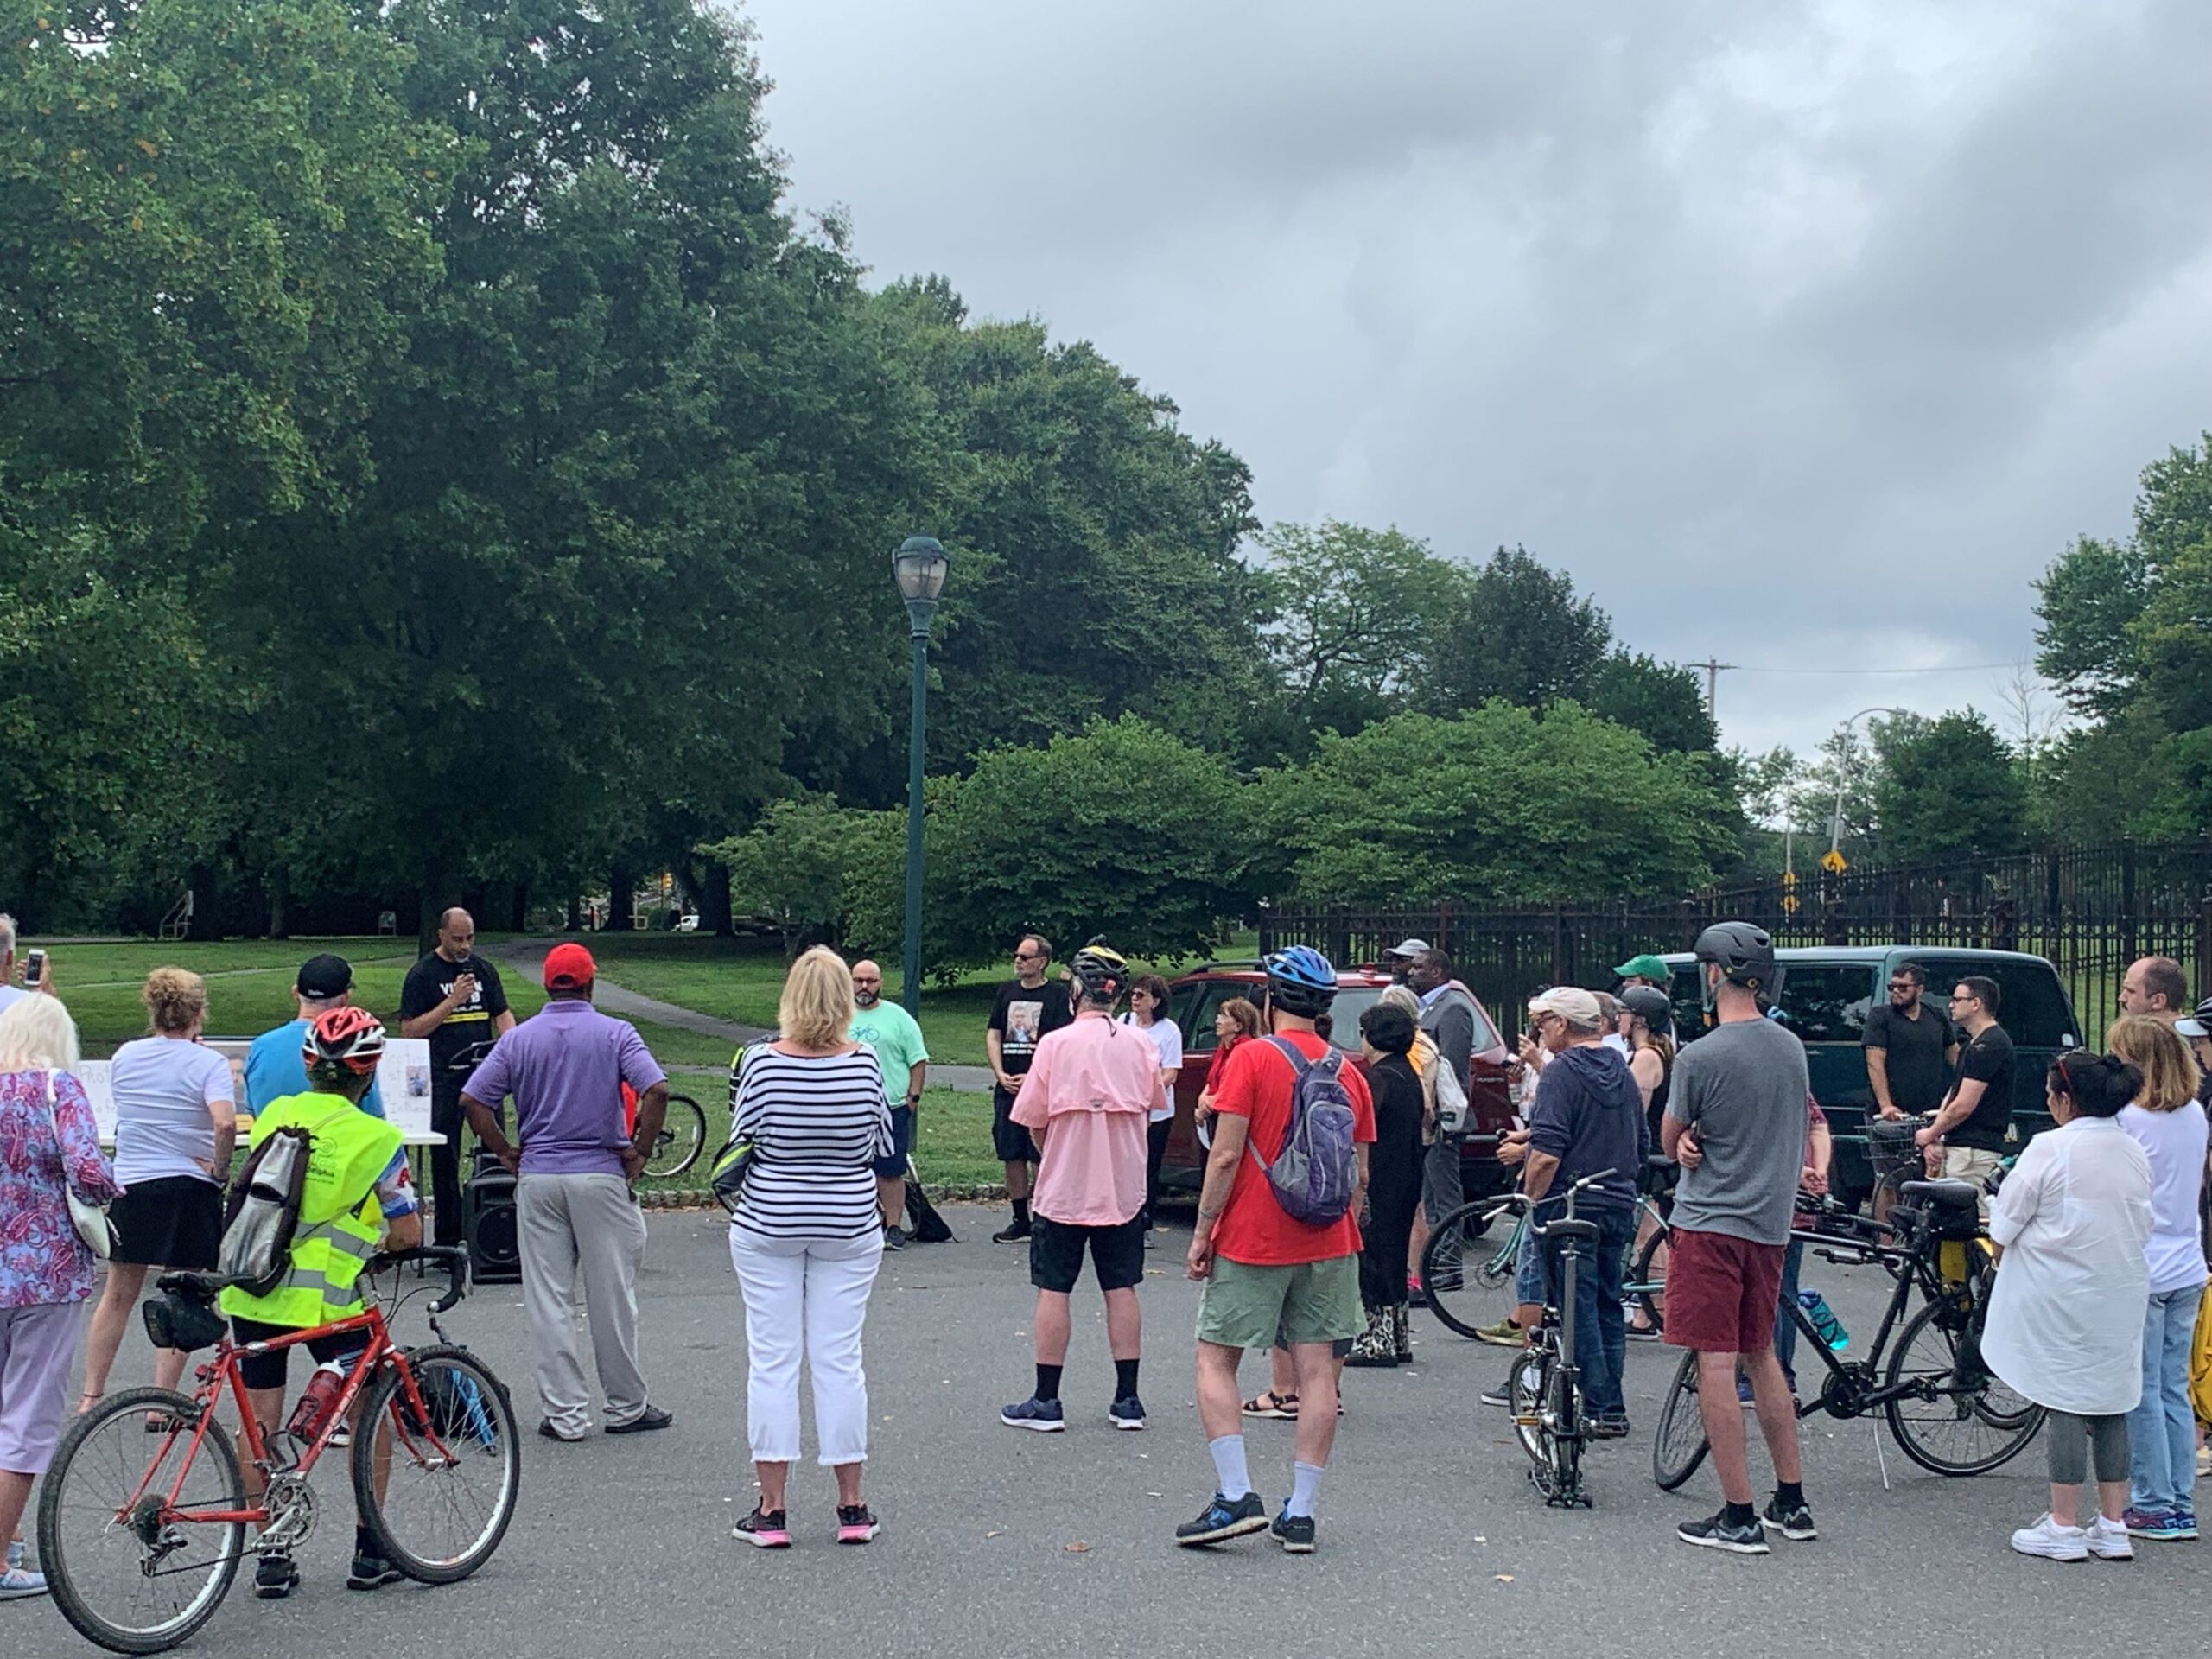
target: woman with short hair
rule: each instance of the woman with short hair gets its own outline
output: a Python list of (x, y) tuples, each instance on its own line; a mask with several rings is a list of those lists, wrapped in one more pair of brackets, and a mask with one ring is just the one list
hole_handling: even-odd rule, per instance
[(1352, 1344), (1347, 1363), (1354, 1367), (1389, 1367), (1401, 1363), (1401, 1345), (1409, 1348), (1407, 1263), (1408, 1242), (1421, 1193), (1423, 1093), (1408, 1057), (1417, 1034), (1414, 1020), (1400, 1007), (1380, 1001), (1360, 1016), (1369, 1081), (1376, 1116), (1376, 1140), (1370, 1152), (1369, 1214), (1362, 1224), (1361, 1293), (1367, 1316), (1366, 1328)]
[[(110, 1064), (110, 1084), (115, 1114), (116, 1177), (126, 1190), (110, 1211), (117, 1238), (102, 1296), (90, 1325), (80, 1413), (103, 1396), (118, 1349), (149, 1272), (214, 1270), (223, 1229), (223, 1191), (230, 1173), (236, 1131), (235, 1087), (229, 1059), (200, 1042), (209, 1004), (204, 979), (181, 968), (163, 966), (149, 974), (140, 994), (149, 1014), (149, 1035), (122, 1045)], [(156, 1349), (153, 1380), (156, 1388), (175, 1389), (188, 1357), (183, 1350)]]
[(2141, 1071), (2144, 1086), (2120, 1115), (2120, 1127), (2145, 1151), (2152, 1174), (2152, 1232), (2145, 1251), (2150, 1289), (2141, 1343), (2142, 1397), (2128, 1419), (2131, 1500), (2124, 1518), (2133, 1536), (2155, 1541), (2193, 1541), (2199, 1534), (2194, 1510), (2195, 1417), (2189, 1389), (2197, 1315), (2208, 1278), (2200, 1228), (2201, 1202), (2208, 1147), (2208, 1114), (2196, 1098), (2201, 1075), (2185, 1039), (2155, 1017), (2128, 1014), (2111, 1026), (2106, 1041), (2112, 1054)]
[(1129, 1010), (1122, 1017), (1122, 1023), (1135, 1027), (1152, 1041), (1158, 1054), (1165, 1104), (1153, 1112), (1147, 1121), (1147, 1182), (1142, 1230), (1150, 1249), (1149, 1235), (1154, 1227), (1160, 1194), (1159, 1179), (1174, 1119), (1176, 1083), (1184, 1059), (1181, 1029), (1166, 1014), (1170, 990), (1165, 980), (1155, 973), (1139, 976), (1129, 983)]
[(743, 1050), (732, 1068), (732, 1136), (752, 1142), (753, 1156), (733, 1217), (729, 1247), (745, 1302), (748, 1357), (747, 1433), (760, 1493), (753, 1510), (734, 1527), (734, 1536), (765, 1549), (790, 1547), (786, 1486), (800, 1447), (798, 1379), (802, 1355), (810, 1365), (819, 1461), (836, 1472), (838, 1543), (865, 1544), (877, 1535), (878, 1522), (861, 1495), (868, 1440), (868, 1397), (861, 1340), (868, 1306), (884, 1249), (873, 1166), (892, 1148), (892, 1128), (880, 1065), (873, 1050), (847, 1039), (855, 1009), (849, 971), (834, 950), (816, 946), (793, 963), (781, 992), (777, 1038)]
[(120, 1192), (99, 1147), (92, 1109), (73, 1071), (79, 1062), (77, 1033), (65, 1007), (52, 995), (18, 997), (0, 1017), (0, 1214), (8, 1219), (0, 1237), (0, 1540), (10, 1540), (0, 1599), (41, 1594), (47, 1587), (42, 1575), (22, 1566), (16, 1537), (35, 1480), (48, 1468), (66, 1414), (66, 1389), (80, 1332), (82, 1307), (95, 1291), (97, 1260), (75, 1230), (65, 1194), (105, 1203)]

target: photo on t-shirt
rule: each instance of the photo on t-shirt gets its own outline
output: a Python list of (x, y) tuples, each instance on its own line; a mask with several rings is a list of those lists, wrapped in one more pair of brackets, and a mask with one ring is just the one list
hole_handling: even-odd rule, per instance
[(1033, 1048), (1039, 1041), (1044, 1006), (1040, 1001), (1014, 1001), (1008, 1003), (1005, 1041), (1007, 1046)]

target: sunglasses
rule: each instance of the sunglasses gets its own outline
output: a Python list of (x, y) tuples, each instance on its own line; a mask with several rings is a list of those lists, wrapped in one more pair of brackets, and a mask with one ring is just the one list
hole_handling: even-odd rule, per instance
[(1046, 959), (1042, 952), (1017, 951), (1012, 959), (1018, 962)]
[(1891, 981), (1887, 988), (1890, 992), (1910, 991), (1918, 988), (1914, 982), (1903, 980)]

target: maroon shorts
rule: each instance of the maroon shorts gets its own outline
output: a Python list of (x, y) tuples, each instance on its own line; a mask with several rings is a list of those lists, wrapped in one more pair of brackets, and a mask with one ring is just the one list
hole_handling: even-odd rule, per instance
[(1786, 1246), (1764, 1244), (1719, 1233), (1675, 1230), (1669, 1235), (1664, 1297), (1664, 1336), (1669, 1344), (1702, 1352), (1756, 1354), (1770, 1348), (1776, 1328)]

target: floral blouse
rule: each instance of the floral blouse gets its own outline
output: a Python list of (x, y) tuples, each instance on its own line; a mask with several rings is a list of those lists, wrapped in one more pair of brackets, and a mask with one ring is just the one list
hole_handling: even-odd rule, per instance
[(98, 1261), (76, 1234), (64, 1195), (64, 1170), (79, 1196), (104, 1203), (119, 1193), (111, 1164), (100, 1152), (93, 1111), (79, 1080), (67, 1072), (54, 1073), (54, 1106), (49, 1113), (46, 1071), (0, 1074), (0, 1308), (79, 1303), (90, 1299), (95, 1288)]

